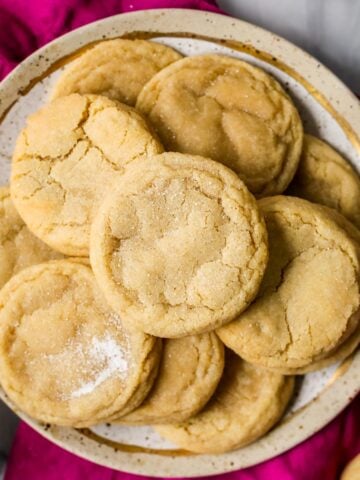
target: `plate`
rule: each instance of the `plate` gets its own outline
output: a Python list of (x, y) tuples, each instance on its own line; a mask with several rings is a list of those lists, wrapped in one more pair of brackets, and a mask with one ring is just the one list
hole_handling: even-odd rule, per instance
[[(360, 108), (358, 100), (331, 72), (309, 55), (280, 37), (249, 24), (226, 16), (199, 11), (170, 9), (172, 10), (151, 10), (119, 15), (93, 23), (59, 38), (33, 54), (3, 81), (0, 88), (0, 183), (8, 182), (11, 155), (16, 137), (24, 124), (26, 116), (47, 101), (52, 85), (65, 65), (97, 41), (114, 37), (145, 38), (171, 46), (188, 56), (210, 52), (236, 56), (263, 68), (277, 78), (290, 93), (301, 113), (306, 131), (322, 137), (337, 149), (360, 171), (360, 140), (356, 133), (360, 131)], [(157, 436), (151, 427), (127, 427), (105, 424), (89, 429), (74, 429), (41, 424), (17, 411), (0, 387), (0, 397), (24, 420), (48, 439), (73, 453), (105, 466), (124, 471), (157, 477), (178, 477), (205, 476), (227, 472), (259, 463), (283, 452), (305, 440), (335, 417), (360, 390), (360, 351), (341, 364), (299, 378), (295, 397), (282, 421), (264, 437), (247, 447), (221, 455), (196, 455), (182, 450)]]

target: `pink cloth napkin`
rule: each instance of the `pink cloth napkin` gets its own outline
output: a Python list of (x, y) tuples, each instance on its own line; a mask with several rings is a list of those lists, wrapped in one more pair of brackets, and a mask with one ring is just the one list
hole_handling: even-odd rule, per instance
[[(28, 0), (0, 0), (0, 78), (2, 78), (24, 58), (37, 48), (64, 33), (87, 23), (118, 13), (148, 8), (162, 8), (169, 7), (201, 9), (220, 12), (214, 1), (208, 0)], [(215, 476), (217, 480), (333, 480), (337, 479), (345, 464), (360, 451), (360, 395), (349, 407), (330, 424), (310, 439), (288, 452), (260, 465), (232, 473)], [(144, 477), (113, 471), (79, 458), (59, 448), (42, 437), (25, 424), (21, 423), (17, 432), (8, 463), (5, 480), (140, 480)]]
[[(360, 450), (360, 396), (358, 396), (347, 409), (325, 428), (306, 441), (284, 454), (259, 465), (231, 473), (214, 476), (214, 480), (337, 480), (344, 467)], [(12, 449), (6, 473), (4, 480), (144, 480), (142, 476), (113, 471), (79, 458), (58, 447), (46, 440), (24, 423), (20, 423)]]
[(0, 80), (24, 58), (36, 49), (55, 38), (71, 30), (96, 20), (120, 13), (144, 9), (159, 8), (185, 8), (206, 10), (221, 13), (213, 0), (108, 0), (104, 1), (98, 0), (0, 0)]

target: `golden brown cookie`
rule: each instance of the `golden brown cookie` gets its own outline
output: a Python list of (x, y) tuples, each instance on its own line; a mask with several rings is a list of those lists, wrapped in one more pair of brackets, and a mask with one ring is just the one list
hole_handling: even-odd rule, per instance
[(353, 458), (346, 466), (344, 470), (341, 475), (340, 480), (360, 480), (360, 454), (359, 454)]
[[(333, 351), (329, 355), (324, 357), (305, 367), (299, 368), (290, 368), (286, 369), (282, 368), (279, 370), (283, 373), (294, 375), (303, 374), (318, 370), (323, 369), (335, 363), (343, 361), (348, 357), (356, 350), (360, 343), (360, 320), (358, 325), (353, 333)], [(324, 211), (326, 215), (331, 216), (334, 221), (356, 242), (360, 245), (360, 233), (358, 229), (342, 215), (335, 210), (324, 206), (319, 205), (318, 208)]]
[(208, 334), (197, 335), (176, 339), (168, 339), (164, 341), (162, 358), (157, 378), (151, 391), (143, 403), (135, 410), (120, 419), (115, 423), (136, 424), (178, 423), (185, 420), (194, 415), (207, 403), (217, 386), (222, 375), (224, 364), (224, 348), (222, 343), (213, 332)]
[(299, 197), (337, 209), (341, 213), (360, 228), (360, 178), (356, 171), (351, 167), (350, 163), (343, 158), (329, 145), (323, 141), (310, 135), (304, 135), (303, 151), (297, 172), (289, 188), (288, 193)]
[(205, 156), (225, 164), (237, 173), (252, 192), (258, 196), (264, 196), (284, 192), (295, 173), (301, 153), (303, 133), (301, 120), (297, 111), (291, 100), (277, 81), (262, 70), (238, 59), (214, 54), (199, 56), (187, 57), (167, 67), (152, 78), (145, 86), (139, 95), (136, 107), (147, 116), (157, 132), (166, 150)]
[(138, 95), (145, 84), (159, 71), (168, 65), (182, 58), (180, 54), (171, 48), (154, 42), (142, 40), (115, 39), (100, 42), (93, 46), (71, 63), (65, 70), (54, 87), (53, 98), (68, 95), (72, 93), (103, 95), (134, 107)]
[(303, 371), (312, 364), (335, 353), (341, 344), (346, 341), (357, 328), (360, 320), (359, 265), (359, 246), (326, 208), (298, 198), (279, 196), (262, 199), (259, 204), (265, 219), (269, 236), (269, 263), (257, 299), (237, 320), (218, 330), (218, 334), (225, 344), (247, 361), (285, 373), (291, 372), (295, 369)]
[(0, 288), (15, 274), (24, 268), (36, 264), (49, 260), (58, 259), (62, 257), (62, 255), (52, 250), (45, 244), (33, 235), (25, 225), (15, 208), (10, 197), (10, 192), (8, 187), (0, 187)]
[[(305, 367), (299, 368), (280, 368), (279, 373), (290, 375), (302, 375), (311, 372), (323, 369), (327, 367), (336, 363), (341, 362), (345, 360), (353, 354), (358, 347), (360, 343), (360, 321), (356, 329), (344, 342), (340, 344), (338, 348), (333, 351), (327, 356), (324, 357)], [(272, 368), (272, 370), (276, 371), (276, 368)]]
[(152, 135), (143, 119), (131, 108), (104, 97), (73, 94), (56, 100), (29, 117), (25, 128), (19, 136), (13, 158), (11, 182), (11, 195), (17, 209), (31, 231), (53, 248), (69, 255), (84, 256), (88, 255), (88, 247), (90, 226), (94, 213), (114, 179), (123, 171), (124, 166), (135, 159), (162, 152), (162, 147)]
[(199, 453), (221, 453), (241, 447), (254, 441), (266, 433), (281, 417), (292, 395), (294, 386), (294, 379), (247, 363), (231, 352), (227, 352), (224, 374), (213, 397), (200, 413), (188, 420), (177, 425), (163, 425), (155, 427), (158, 433), (182, 448)]
[(144, 398), (152, 386), (160, 357), (160, 343), (153, 337), (123, 327), (119, 316), (110, 309), (98, 287), (90, 268), (78, 262), (67, 260), (60, 260), (30, 267), (21, 271), (7, 283), (0, 293), (0, 379), (4, 390), (17, 407), (29, 415), (41, 421), (62, 425), (79, 426), (88, 426), (135, 408)]
[(225, 166), (206, 158), (175, 153), (165, 153), (129, 165), (99, 209), (91, 229), (91, 263), (99, 284), (110, 305), (120, 314), (125, 323), (157, 336), (171, 338), (209, 331), (231, 320), (249, 304), (257, 293), (267, 262), (267, 236), (265, 226), (255, 201), (241, 180)]

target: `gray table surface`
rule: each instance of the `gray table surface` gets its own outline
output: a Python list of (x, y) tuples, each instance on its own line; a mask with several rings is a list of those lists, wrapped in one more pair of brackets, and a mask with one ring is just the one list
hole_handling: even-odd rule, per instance
[(218, 0), (219, 6), (234, 16), (274, 32), (298, 45), (316, 57), (333, 71), (354, 91), (360, 94), (360, 0), (354, 0), (222, 0)]
[(7, 455), (10, 449), (13, 437), (15, 433), (16, 428), (18, 421), (16, 416), (0, 401), (0, 480), (2, 480), (3, 475), (4, 471), (5, 461)]
[[(330, 68), (351, 88), (360, 95), (360, 0), (218, 0), (219, 7), (234, 16), (263, 27), (280, 35), (308, 51)], [(4, 460), (9, 451), (16, 427), (17, 421), (16, 417), (0, 402), (0, 480), (1, 480)]]

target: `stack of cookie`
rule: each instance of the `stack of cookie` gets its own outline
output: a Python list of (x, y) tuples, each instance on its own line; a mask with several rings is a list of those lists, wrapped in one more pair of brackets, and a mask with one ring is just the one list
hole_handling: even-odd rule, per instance
[(348, 163), (323, 141), (304, 134), (300, 117), (291, 99), (276, 80), (263, 71), (239, 59), (215, 54), (184, 58), (169, 47), (147, 41), (118, 39), (97, 43), (70, 64), (55, 85), (52, 101), (30, 117), (19, 137), (13, 157), (10, 191), (4, 187), (1, 198), (0, 330), (0, 382), (16, 407), (43, 422), (80, 427), (104, 421), (131, 425), (154, 424), (159, 433), (181, 447), (199, 453), (229, 451), (253, 441), (268, 431), (281, 417), (292, 396), (295, 375), (321, 368), (343, 359), (355, 350), (360, 340), (360, 180)]

